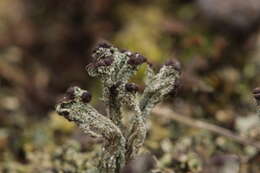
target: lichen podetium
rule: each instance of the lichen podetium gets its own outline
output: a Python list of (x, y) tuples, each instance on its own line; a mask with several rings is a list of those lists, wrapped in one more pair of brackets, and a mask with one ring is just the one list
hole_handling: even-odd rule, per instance
[[(161, 67), (158, 73), (155, 73), (151, 66), (147, 61), (146, 58), (138, 53), (133, 53), (129, 51), (119, 49), (107, 43), (100, 43), (93, 51), (93, 55), (94, 61), (85, 67), (91, 77), (96, 77), (101, 80), (103, 87), (103, 100), (107, 108), (107, 115), (102, 115), (88, 103), (91, 101), (91, 93), (78, 87), (72, 87), (68, 89), (63, 99), (57, 104), (56, 109), (58, 114), (77, 124), (82, 131), (88, 135), (95, 137), (104, 138), (104, 143), (99, 164), (97, 169), (101, 173), (119, 173), (122, 168), (131, 160), (135, 158), (143, 144), (146, 136), (147, 130), (145, 122), (153, 107), (164, 99), (168, 95), (172, 92), (176, 92), (178, 83), (180, 76), (180, 64), (175, 60), (171, 60)], [(147, 70), (145, 82), (146, 87), (141, 95), (138, 91), (138, 85), (128, 82), (130, 77), (136, 73), (140, 65), (145, 63), (147, 64)], [(128, 123), (123, 123), (122, 118), (129, 115), (124, 111), (123, 107), (127, 107), (133, 114)]]

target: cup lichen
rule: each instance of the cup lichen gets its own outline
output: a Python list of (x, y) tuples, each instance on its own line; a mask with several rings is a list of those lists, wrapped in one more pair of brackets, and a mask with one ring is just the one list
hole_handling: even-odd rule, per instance
[[(77, 124), (82, 131), (91, 136), (103, 138), (104, 142), (100, 160), (97, 170), (102, 173), (119, 173), (122, 168), (131, 160), (135, 158), (143, 144), (146, 136), (147, 130), (145, 122), (153, 107), (164, 99), (169, 94), (177, 89), (176, 85), (180, 77), (180, 66), (178, 62), (174, 61), (170, 61), (163, 65), (157, 75), (148, 63), (146, 58), (138, 53), (133, 53), (129, 51), (121, 50), (107, 43), (100, 43), (94, 50), (92, 55), (95, 60), (85, 67), (91, 77), (96, 77), (101, 80), (103, 87), (103, 100), (107, 108), (107, 115), (102, 115), (93, 107), (89, 103), (91, 100), (91, 93), (78, 87), (72, 87), (68, 89), (64, 98), (57, 104), (56, 109), (58, 114)], [(146, 86), (142, 94), (138, 93), (139, 88), (135, 83), (129, 83), (130, 77), (135, 74), (140, 66), (147, 62), (147, 74), (145, 82)], [(123, 123), (122, 118), (128, 115), (124, 112), (123, 107), (128, 107), (134, 114), (127, 124)]]

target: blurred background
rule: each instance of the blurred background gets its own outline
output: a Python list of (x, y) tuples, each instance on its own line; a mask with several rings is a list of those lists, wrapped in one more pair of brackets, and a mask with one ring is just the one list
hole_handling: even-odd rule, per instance
[[(260, 121), (255, 112), (255, 104), (250, 90), (260, 85), (260, 0), (98, 0), (0, 0), (0, 172), (54, 172), (59, 165), (53, 162), (71, 139), (76, 141), (80, 144), (80, 151), (88, 157), (92, 156), (98, 141), (85, 136), (72, 124), (57, 115), (54, 111), (56, 100), (70, 85), (78, 85), (92, 92), (94, 96), (93, 104), (102, 111), (104, 107), (98, 98), (101, 94), (100, 85), (97, 81), (89, 77), (84, 68), (91, 60), (91, 51), (97, 42), (101, 40), (106, 40), (118, 47), (141, 53), (145, 56), (157, 67), (170, 58), (177, 58), (181, 63), (183, 69), (180, 89), (176, 97), (167, 99), (165, 103), (181, 116), (203, 120), (231, 130), (235, 133), (260, 141)], [(253, 146), (242, 146), (224, 137), (216, 135), (202, 129), (194, 129), (161, 117), (152, 116), (148, 126), (150, 130), (143, 152), (147, 153), (138, 158), (143, 162), (142, 168), (134, 170), (130, 165), (125, 169), (127, 173), (131, 172), (142, 173), (153, 169), (163, 172), (200, 172), (215, 173), (214, 171), (226, 170), (230, 173), (239, 173), (234, 167), (239, 168), (241, 173), (259, 173), (260, 154)], [(143, 87), (142, 79), (143, 74), (142, 69), (133, 80)], [(151, 155), (157, 159), (149, 160)], [(132, 165), (139, 165), (133, 161)]]

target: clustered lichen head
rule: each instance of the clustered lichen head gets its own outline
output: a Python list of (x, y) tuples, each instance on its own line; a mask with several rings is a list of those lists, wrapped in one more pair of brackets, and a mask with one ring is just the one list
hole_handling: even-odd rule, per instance
[[(146, 134), (146, 120), (153, 107), (164, 99), (168, 94), (175, 94), (179, 86), (179, 82), (181, 67), (179, 62), (175, 60), (171, 60), (162, 66), (157, 74), (145, 57), (138, 53), (133, 53), (129, 51), (119, 49), (105, 42), (101, 42), (92, 52), (93, 62), (85, 67), (91, 77), (95, 77), (101, 80), (103, 87), (103, 94), (102, 98), (107, 107), (107, 115), (102, 115), (94, 108), (89, 104), (91, 100), (91, 93), (78, 87), (70, 87), (67, 91), (64, 98), (56, 105), (56, 111), (62, 116), (69, 120), (74, 122), (87, 134), (96, 137), (100, 137), (104, 139), (104, 143), (100, 161), (96, 168), (103, 173), (118, 173), (126, 163), (135, 158), (143, 144)], [(145, 82), (146, 86), (142, 93), (139, 93), (139, 88), (137, 84), (128, 82), (142, 64), (147, 64), (146, 77)], [(122, 117), (130, 116), (124, 111), (126, 106), (133, 113), (132, 117), (127, 118), (131, 120), (127, 124), (122, 121)]]
[(75, 115), (79, 115), (75, 113), (72, 111), (77, 111), (73, 108), (76, 108), (77, 105), (81, 104), (83, 105), (89, 103), (91, 99), (91, 95), (88, 91), (80, 89), (80, 88), (75, 86), (67, 89), (67, 90), (64, 97), (56, 107), (57, 113), (63, 116), (70, 121), (81, 121), (80, 117), (79, 117)]

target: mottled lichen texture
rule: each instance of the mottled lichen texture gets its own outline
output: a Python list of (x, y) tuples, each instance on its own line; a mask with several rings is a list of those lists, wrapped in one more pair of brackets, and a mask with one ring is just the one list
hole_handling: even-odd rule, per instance
[[(171, 60), (162, 66), (158, 73), (155, 73), (147, 59), (138, 53), (133, 53), (126, 50), (121, 50), (107, 43), (100, 43), (93, 51), (93, 62), (85, 67), (91, 77), (95, 77), (101, 80), (103, 87), (103, 94), (102, 99), (107, 107), (107, 115), (102, 115), (93, 107), (89, 103), (91, 100), (91, 93), (78, 87), (70, 87), (67, 91), (64, 98), (57, 104), (56, 109), (58, 114), (77, 124), (80, 129), (88, 135), (104, 139), (103, 147), (100, 156), (100, 161), (97, 167), (98, 171), (102, 173), (119, 173), (122, 168), (131, 160), (135, 158), (143, 144), (146, 136), (147, 130), (145, 122), (153, 107), (164, 99), (168, 94), (176, 92), (178, 81), (180, 77), (180, 64), (175, 60)], [(146, 64), (147, 68), (145, 82), (146, 86), (142, 93), (139, 93), (139, 87), (135, 84), (128, 81), (134, 75), (142, 64)], [(126, 117), (129, 121), (122, 121)], [(132, 112), (130, 116), (129, 112)]]
[(260, 87), (258, 87), (254, 89), (253, 90), (252, 92), (255, 99), (256, 100), (257, 110), (258, 115), (260, 116)]

